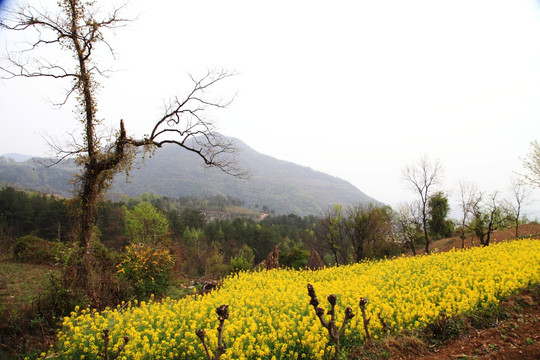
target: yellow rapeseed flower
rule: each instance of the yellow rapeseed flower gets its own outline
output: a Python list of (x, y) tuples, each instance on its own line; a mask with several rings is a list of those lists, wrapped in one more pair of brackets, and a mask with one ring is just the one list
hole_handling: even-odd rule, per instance
[[(181, 359), (192, 360), (205, 358), (203, 346), (195, 334), (196, 329), (206, 329), (207, 343), (212, 351), (216, 351), (218, 334), (215, 308), (222, 304), (229, 304), (230, 316), (225, 325), (224, 338), (229, 347), (221, 359), (271, 360), (290, 359), (325, 359), (335, 350), (329, 343), (327, 331), (321, 325), (309, 304), (306, 285), (312, 283), (323, 307), (329, 308), (325, 300), (331, 292), (337, 295), (336, 316), (340, 326), (346, 306), (352, 306), (355, 313), (359, 314), (358, 302), (360, 297), (368, 298), (367, 316), (371, 317), (370, 329), (375, 337), (381, 336), (383, 327), (378, 315), (394, 330), (422, 327), (431, 322), (442, 312), (452, 316), (477, 308), (495, 305), (504, 297), (521, 288), (540, 281), (540, 240), (525, 239), (491, 246), (416, 257), (399, 257), (391, 260), (371, 261), (314, 271), (276, 270), (240, 273), (225, 279), (220, 290), (202, 296), (195, 295), (176, 301), (168, 299), (130, 304), (122, 309), (117, 307), (100, 312), (75, 310), (70, 316), (64, 318), (62, 330), (58, 333), (56, 346), (40, 358), (73, 359), (100, 359), (97, 353), (103, 350), (102, 329), (110, 329), (110, 344), (116, 349), (123, 344), (123, 336), (131, 337), (119, 359)], [(355, 316), (347, 326), (345, 335), (350, 343), (360, 343), (365, 337), (361, 316)]]

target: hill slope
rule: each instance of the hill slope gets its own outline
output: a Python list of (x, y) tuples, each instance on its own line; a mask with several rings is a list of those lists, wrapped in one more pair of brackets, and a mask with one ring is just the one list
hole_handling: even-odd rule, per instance
[[(110, 192), (112, 196), (138, 196), (145, 192), (171, 197), (189, 196), (200, 197), (216, 195), (231, 196), (243, 199), (248, 206), (266, 206), (279, 214), (294, 213), (300, 215), (319, 214), (334, 203), (349, 204), (377, 202), (346, 181), (305, 167), (260, 154), (239, 140), (235, 140), (239, 149), (238, 162), (242, 168), (250, 173), (250, 178), (246, 180), (238, 179), (224, 173), (217, 169), (204, 167), (200, 158), (196, 155), (173, 146), (166, 146), (158, 150), (152, 157), (138, 163), (138, 168), (130, 173), (129, 184), (125, 180), (125, 175), (118, 175)], [(67, 182), (77, 170), (72, 163), (46, 168), (31, 161), (20, 163), (4, 160), (0, 162), (0, 182), (43, 191), (69, 195), (71, 187)]]

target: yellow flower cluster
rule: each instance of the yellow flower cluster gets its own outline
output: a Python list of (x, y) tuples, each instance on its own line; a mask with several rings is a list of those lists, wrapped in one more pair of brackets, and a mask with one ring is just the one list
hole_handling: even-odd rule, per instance
[[(221, 359), (325, 359), (332, 353), (333, 347), (309, 303), (306, 285), (312, 283), (323, 307), (328, 308), (326, 297), (332, 293), (337, 295), (336, 313), (339, 327), (342, 320), (345, 308), (349, 305), (359, 315), (358, 300), (365, 296), (369, 301), (367, 308), (371, 320), (370, 329), (377, 336), (382, 330), (378, 314), (394, 329), (421, 327), (432, 321), (443, 311), (450, 316), (477, 308), (496, 304), (503, 297), (521, 288), (540, 281), (540, 240), (526, 239), (462, 251), (455, 251), (418, 257), (402, 257), (390, 260), (374, 261), (313, 271), (275, 270), (238, 274), (225, 280), (221, 289), (204, 296), (195, 296), (175, 301), (169, 299), (124, 305), (101, 312), (77, 309), (65, 319), (55, 347), (47, 356), (59, 359), (98, 359), (98, 352), (103, 350), (102, 330), (109, 327), (111, 340), (109, 348), (116, 348), (123, 343), (123, 338), (126, 334), (131, 339), (118, 359), (205, 359), (203, 346), (194, 332), (201, 328), (206, 329), (209, 348), (215, 351), (217, 344), (217, 322), (215, 308), (222, 304), (229, 304), (230, 317), (225, 324), (224, 339), (229, 347)], [(348, 325), (342, 337), (342, 345), (362, 342), (364, 336), (361, 317), (357, 315)]]
[(138, 243), (125, 247), (125, 253), (121, 262), (117, 267), (119, 274), (123, 274), (129, 271), (140, 274), (155, 271), (156, 268), (163, 267), (168, 268), (174, 266), (174, 260), (168, 249), (156, 249), (151, 245), (144, 243)]
[(140, 243), (127, 246), (121, 262), (117, 266), (117, 274), (121, 280), (124, 280), (131, 284), (138, 295), (142, 296), (154, 293), (159, 294), (163, 293), (168, 285), (170, 276), (174, 265), (174, 258), (168, 249), (156, 249), (155, 246), (145, 243)]

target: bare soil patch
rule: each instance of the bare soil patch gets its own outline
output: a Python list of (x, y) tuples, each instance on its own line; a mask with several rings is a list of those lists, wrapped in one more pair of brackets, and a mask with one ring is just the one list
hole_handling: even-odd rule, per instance
[[(458, 249), (462, 249), (462, 240), (458, 237), (452, 237), (439, 240), (433, 242), (430, 248), (435, 251), (443, 252), (452, 250), (453, 248)], [(515, 228), (511, 228), (506, 230), (498, 230), (492, 233), (490, 243), (492, 244), (504, 241), (516, 239)], [(535, 237), (540, 238), (540, 224), (525, 224), (519, 226), (519, 238)], [(468, 248), (481, 245), (478, 239), (470, 236), (465, 239), (464, 246)], [(423, 253), (422, 249), (418, 249), (416, 253)]]

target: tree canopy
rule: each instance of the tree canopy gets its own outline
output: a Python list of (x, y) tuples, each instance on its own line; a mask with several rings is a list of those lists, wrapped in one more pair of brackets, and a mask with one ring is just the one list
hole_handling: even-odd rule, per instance
[(166, 216), (158, 211), (153, 205), (147, 202), (141, 202), (132, 210), (128, 210), (126, 213), (126, 231), (132, 242), (141, 243), (155, 243), (168, 233), (168, 222)]

